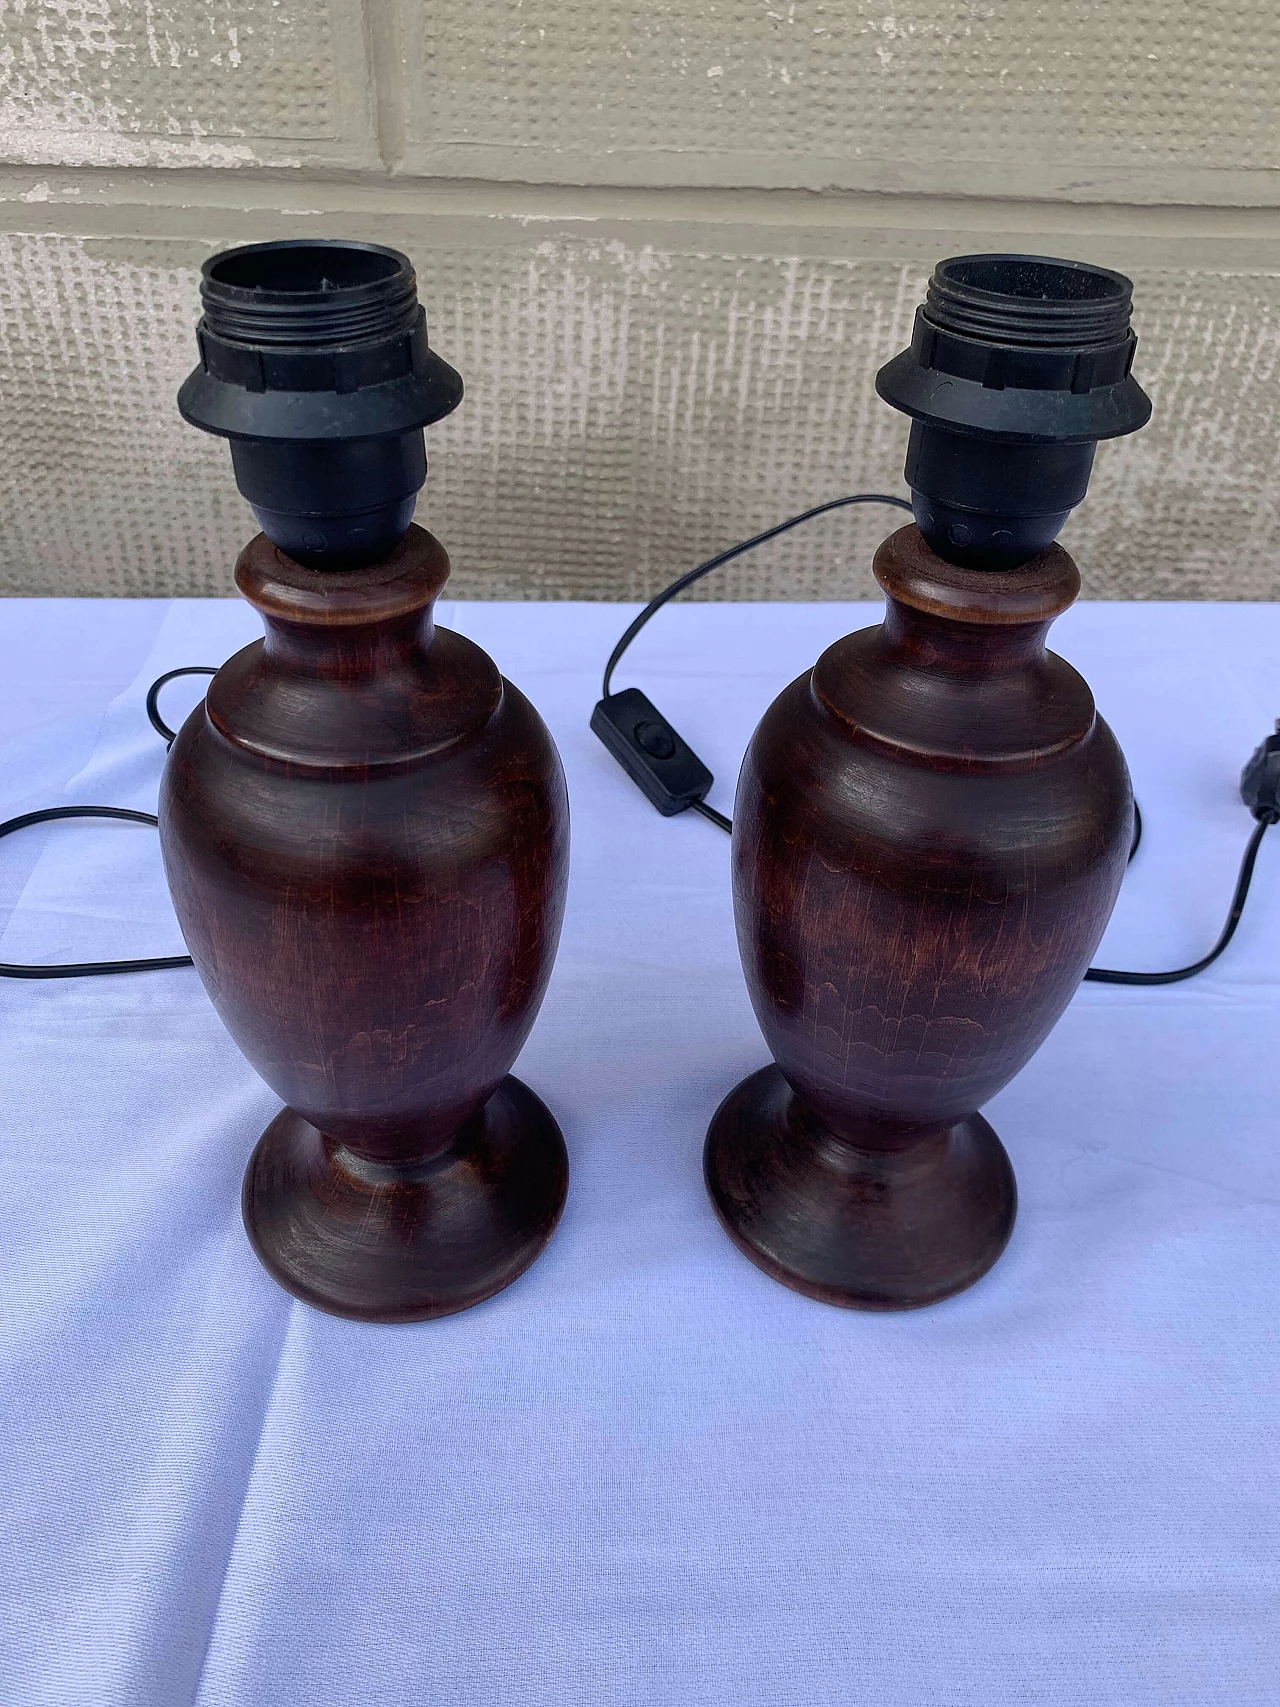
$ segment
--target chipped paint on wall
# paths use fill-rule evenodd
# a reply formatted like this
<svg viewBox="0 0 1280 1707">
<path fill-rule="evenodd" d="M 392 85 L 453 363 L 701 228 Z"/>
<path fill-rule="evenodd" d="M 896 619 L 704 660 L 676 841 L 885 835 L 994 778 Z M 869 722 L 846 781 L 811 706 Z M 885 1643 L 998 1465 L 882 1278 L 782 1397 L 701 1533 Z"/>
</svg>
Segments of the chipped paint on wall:
<svg viewBox="0 0 1280 1707">
<path fill-rule="evenodd" d="M 0 0 L 0 134 L 5 158 L 16 163 L 74 166 L 237 167 L 248 164 L 299 165 L 303 155 L 279 144 L 333 141 L 345 124 L 339 86 L 342 55 L 330 25 L 329 0 L 272 5 L 255 0 L 82 0 Z M 363 63 L 344 61 L 363 78 Z M 349 22 L 361 36 L 359 16 Z"/>
</svg>

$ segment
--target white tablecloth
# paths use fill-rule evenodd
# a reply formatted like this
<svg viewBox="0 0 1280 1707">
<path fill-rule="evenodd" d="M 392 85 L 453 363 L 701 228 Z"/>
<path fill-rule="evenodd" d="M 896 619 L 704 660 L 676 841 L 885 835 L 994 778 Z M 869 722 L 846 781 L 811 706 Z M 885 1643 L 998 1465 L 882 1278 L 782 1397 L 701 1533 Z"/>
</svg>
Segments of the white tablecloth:
<svg viewBox="0 0 1280 1707">
<path fill-rule="evenodd" d="M 1201 979 L 1167 989 L 1084 988 L 1038 1057 L 988 1109 L 1019 1174 L 1020 1214 L 1007 1255 L 978 1287 L 940 1306 L 903 1316 L 841 1312 L 790 1293 L 750 1266 L 718 1228 L 700 1183 L 702 1134 L 722 1094 L 767 1057 L 742 984 L 729 906 L 727 837 L 695 815 L 660 819 L 587 730 L 601 662 L 629 613 L 617 606 L 443 605 L 440 619 L 474 636 L 536 701 L 561 745 L 573 800 L 574 852 L 569 916 L 550 994 L 517 1070 L 560 1117 L 573 1165 L 568 1210 L 549 1249 L 511 1291 L 441 1323 L 375 1329 L 294 1304 L 259 1268 L 239 1227 L 240 1173 L 276 1102 L 230 1044 L 191 970 L 69 982 L 1 983 L 0 1701 L 26 1707 L 599 1706 L 743 1707 L 1262 1704 L 1280 1702 L 1280 1396 L 1279 830 L 1262 847 L 1254 894 L 1230 954 Z M 1057 625 L 1055 646 L 1084 669 L 1127 751 L 1147 829 L 1099 960 L 1154 969 L 1195 958 L 1217 936 L 1251 822 L 1236 793 L 1239 768 L 1280 711 L 1280 607 L 1082 605 Z M 48 602 L 0 605 L 0 813 L 65 801 L 153 806 L 164 751 L 142 714 L 146 684 L 178 663 L 217 663 L 258 630 L 240 602 Z M 714 770 L 725 811 L 749 729 L 774 693 L 871 607 L 696 605 L 663 613 L 618 675 L 647 689 Z M 29 831 L 0 844 L 0 960 L 180 952 L 151 830 L 105 825 Z M 202 690 L 169 689 L 170 722 Z"/>
</svg>

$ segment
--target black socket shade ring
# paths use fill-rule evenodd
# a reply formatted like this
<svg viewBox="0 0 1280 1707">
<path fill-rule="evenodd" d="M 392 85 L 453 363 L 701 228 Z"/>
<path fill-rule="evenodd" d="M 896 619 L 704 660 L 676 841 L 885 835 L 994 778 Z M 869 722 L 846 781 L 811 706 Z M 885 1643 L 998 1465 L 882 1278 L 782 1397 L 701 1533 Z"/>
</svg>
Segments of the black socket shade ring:
<svg viewBox="0 0 1280 1707">
<path fill-rule="evenodd" d="M 448 414 L 462 398 L 462 378 L 429 347 L 413 266 L 403 253 L 379 245 L 314 239 L 249 245 L 215 254 L 203 264 L 201 283 L 202 317 L 196 332 L 202 361 L 179 391 L 179 410 L 191 424 L 224 437 L 300 440 L 377 438 L 424 427 Z"/>
<path fill-rule="evenodd" d="M 1052 257 L 1000 255 L 954 257 L 937 266 L 916 316 L 910 347 L 880 370 L 875 384 L 882 399 L 913 417 L 970 436 L 1027 444 L 1093 443 L 1135 431 L 1149 419 L 1151 404 L 1131 373 L 1136 340 L 1130 326 L 1132 284 L 1122 274 Z"/>
</svg>

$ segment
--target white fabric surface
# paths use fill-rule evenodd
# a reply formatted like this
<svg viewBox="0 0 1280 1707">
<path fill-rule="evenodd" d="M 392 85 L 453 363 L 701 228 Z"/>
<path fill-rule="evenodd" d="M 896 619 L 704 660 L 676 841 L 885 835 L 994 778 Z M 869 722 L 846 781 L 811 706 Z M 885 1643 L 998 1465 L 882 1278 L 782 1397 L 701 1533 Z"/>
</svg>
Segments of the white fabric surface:
<svg viewBox="0 0 1280 1707">
<path fill-rule="evenodd" d="M 568 920 L 548 1000 L 517 1069 L 560 1117 L 572 1159 L 569 1206 L 551 1247 L 511 1291 L 438 1324 L 373 1329 L 296 1305 L 260 1271 L 239 1228 L 238 1183 L 252 1144 L 278 1106 L 225 1036 L 192 971 L 38 984 L 1 981 L 0 1701 L 30 1707 L 603 1706 L 607 1704 L 924 1707 L 1272 1704 L 1280 1700 L 1277 1456 L 1280 1146 L 1276 1107 L 1280 830 L 1267 839 L 1237 944 L 1205 977 L 1162 991 L 1085 987 L 1039 1055 L 987 1111 L 1014 1159 L 1022 1203 L 1009 1252 L 974 1290 L 907 1316 L 846 1313 L 796 1297 L 753 1268 L 719 1231 L 700 1183 L 702 1134 L 722 1094 L 767 1058 L 742 984 L 729 906 L 727 837 L 696 816 L 660 819 L 587 730 L 600 664 L 629 613 L 617 606 L 443 605 L 440 619 L 474 636 L 539 705 L 560 745 L 570 782 L 575 844 Z M 1055 645 L 1085 671 L 1127 751 L 1147 829 L 1099 961 L 1143 969 L 1184 963 L 1217 936 L 1251 822 L 1236 793 L 1239 768 L 1276 717 L 1280 607 L 1082 605 L 1057 625 Z M 153 806 L 164 751 L 142 714 L 146 686 L 161 669 L 220 660 L 257 631 L 242 603 L 0 605 L 0 812 L 65 801 Z M 664 612 L 618 675 L 642 683 L 717 773 L 713 802 L 728 810 L 742 745 L 771 695 L 872 607 L 698 605 Z M 27 832 L 0 844 L 1 959 L 117 956 L 177 950 L 153 831 L 108 825 Z M 169 689 L 170 722 L 202 690 Z"/>
</svg>

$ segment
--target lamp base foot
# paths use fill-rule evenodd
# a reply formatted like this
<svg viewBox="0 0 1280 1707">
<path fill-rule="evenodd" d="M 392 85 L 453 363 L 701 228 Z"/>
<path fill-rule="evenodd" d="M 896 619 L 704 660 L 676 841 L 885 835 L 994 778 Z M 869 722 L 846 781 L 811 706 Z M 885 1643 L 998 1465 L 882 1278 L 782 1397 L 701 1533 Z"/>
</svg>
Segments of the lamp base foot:
<svg viewBox="0 0 1280 1707">
<path fill-rule="evenodd" d="M 508 1286 L 531 1265 L 550 1239 L 565 1203 L 568 1156 L 557 1123 L 538 1097 L 509 1075 L 446 1150 L 426 1161 L 408 1164 L 374 1163 L 354 1154 L 287 1107 L 271 1122 L 258 1143 L 245 1174 L 242 1205 L 246 1232 L 262 1264 L 284 1288 L 303 1301 L 328 1313 L 367 1321 L 394 1323 L 441 1317 L 468 1308 Z"/>
<path fill-rule="evenodd" d="M 870 1310 L 903 1310 L 931 1304 L 971 1286 L 997 1261 L 1010 1237 L 1016 1213 L 1016 1184 L 1008 1156 L 991 1126 L 978 1114 L 900 1148 L 860 1147 L 831 1133 L 802 1105 L 776 1064 L 750 1075 L 724 1100 L 711 1122 L 704 1154 L 705 1177 L 712 1202 L 729 1236 L 754 1263 L 783 1284 L 825 1303 Z"/>
</svg>

